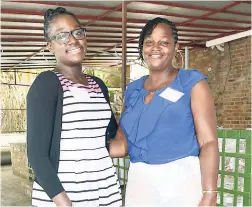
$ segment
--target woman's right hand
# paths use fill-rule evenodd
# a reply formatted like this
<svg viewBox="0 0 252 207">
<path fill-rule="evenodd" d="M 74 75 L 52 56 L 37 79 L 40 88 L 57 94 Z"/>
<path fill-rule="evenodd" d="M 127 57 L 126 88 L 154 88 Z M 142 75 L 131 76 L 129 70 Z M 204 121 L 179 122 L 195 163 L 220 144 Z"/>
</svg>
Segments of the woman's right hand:
<svg viewBox="0 0 252 207">
<path fill-rule="evenodd" d="M 128 153 L 127 147 L 127 143 L 126 138 L 120 126 L 119 125 L 115 138 L 110 140 L 109 147 L 109 149 L 110 157 L 114 158 L 123 157 L 127 155 Z"/>
<path fill-rule="evenodd" d="M 52 198 L 53 202 L 58 206 L 64 206 L 69 207 L 73 206 L 71 201 L 67 195 L 65 191 L 64 191 L 60 193 L 59 194 Z"/>
</svg>

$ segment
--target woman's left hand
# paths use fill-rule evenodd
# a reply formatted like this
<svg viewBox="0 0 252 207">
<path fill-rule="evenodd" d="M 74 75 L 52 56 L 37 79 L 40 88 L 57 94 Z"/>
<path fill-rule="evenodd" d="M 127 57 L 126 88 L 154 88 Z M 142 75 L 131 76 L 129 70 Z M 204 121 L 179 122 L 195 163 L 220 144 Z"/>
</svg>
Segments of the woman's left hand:
<svg viewBox="0 0 252 207">
<path fill-rule="evenodd" d="M 217 196 L 217 194 L 215 193 L 204 193 L 199 204 L 197 205 L 200 206 L 216 206 Z"/>
</svg>

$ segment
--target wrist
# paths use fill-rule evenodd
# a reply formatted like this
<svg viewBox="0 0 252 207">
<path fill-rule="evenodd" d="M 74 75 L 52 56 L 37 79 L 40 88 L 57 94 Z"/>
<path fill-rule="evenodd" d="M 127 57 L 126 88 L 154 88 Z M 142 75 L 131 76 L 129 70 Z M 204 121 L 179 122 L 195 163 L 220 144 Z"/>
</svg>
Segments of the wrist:
<svg viewBox="0 0 252 207">
<path fill-rule="evenodd" d="M 218 190 L 202 190 L 202 193 L 205 194 L 217 194 L 218 192 Z"/>
<path fill-rule="evenodd" d="M 217 193 L 216 192 L 214 193 L 202 193 L 202 197 L 207 200 L 212 201 L 216 201 L 217 197 Z"/>
</svg>

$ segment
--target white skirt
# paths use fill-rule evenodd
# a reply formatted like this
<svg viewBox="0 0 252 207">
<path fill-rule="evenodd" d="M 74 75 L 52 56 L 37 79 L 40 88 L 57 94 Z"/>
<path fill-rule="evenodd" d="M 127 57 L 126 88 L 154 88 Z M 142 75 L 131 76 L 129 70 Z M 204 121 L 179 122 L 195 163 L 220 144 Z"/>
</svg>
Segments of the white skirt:
<svg viewBox="0 0 252 207">
<path fill-rule="evenodd" d="M 152 165 L 144 163 L 130 163 L 127 186 L 126 191 L 126 206 L 129 207 L 149 206 L 156 207 L 181 206 L 198 206 L 202 196 L 201 173 L 200 168 L 199 157 L 190 156 L 169 163 L 156 165 Z"/>
</svg>

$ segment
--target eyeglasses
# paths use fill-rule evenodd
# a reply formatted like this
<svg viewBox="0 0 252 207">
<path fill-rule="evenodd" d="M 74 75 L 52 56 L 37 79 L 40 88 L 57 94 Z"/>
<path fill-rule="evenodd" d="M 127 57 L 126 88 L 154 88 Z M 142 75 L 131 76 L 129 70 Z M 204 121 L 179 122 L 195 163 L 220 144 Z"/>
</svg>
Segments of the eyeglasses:
<svg viewBox="0 0 252 207">
<path fill-rule="evenodd" d="M 68 32 L 61 32 L 51 37 L 49 40 L 50 41 L 54 40 L 60 44 L 68 43 L 70 38 L 70 33 L 75 39 L 79 40 L 84 39 L 86 36 L 86 28 L 79 28 L 72 31 Z"/>
</svg>

